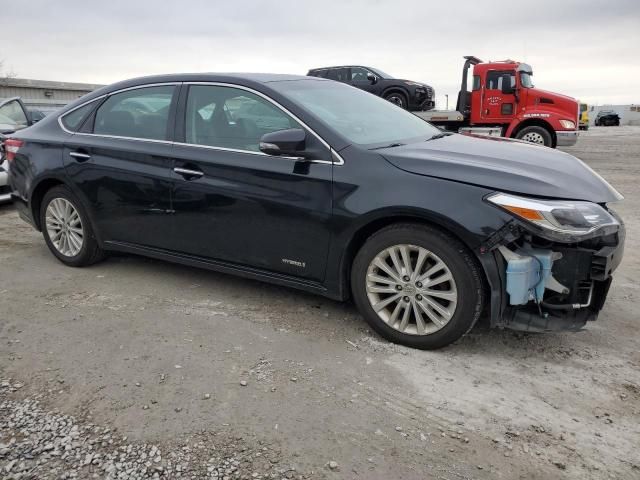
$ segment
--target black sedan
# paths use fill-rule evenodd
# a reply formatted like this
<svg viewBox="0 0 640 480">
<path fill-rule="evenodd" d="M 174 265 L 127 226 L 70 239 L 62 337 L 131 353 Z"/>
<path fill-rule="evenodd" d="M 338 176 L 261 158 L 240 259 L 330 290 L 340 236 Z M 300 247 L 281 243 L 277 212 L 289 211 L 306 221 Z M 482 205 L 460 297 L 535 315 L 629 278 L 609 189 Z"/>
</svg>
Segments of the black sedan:
<svg viewBox="0 0 640 480">
<path fill-rule="evenodd" d="M 390 340 L 418 348 L 439 348 L 458 339 L 483 315 L 491 326 L 536 331 L 577 329 L 597 317 L 622 254 L 624 239 L 623 223 L 608 205 L 623 198 L 605 181 L 577 159 L 565 153 L 518 142 L 445 133 L 387 101 L 338 82 L 300 76 L 187 74 L 150 77 L 122 82 L 98 90 L 10 137 L 6 143 L 12 193 L 21 217 L 42 232 L 50 251 L 64 264 L 76 267 L 97 263 L 109 251 L 129 252 L 262 280 L 343 300 L 352 298 L 371 327 Z"/>
</svg>

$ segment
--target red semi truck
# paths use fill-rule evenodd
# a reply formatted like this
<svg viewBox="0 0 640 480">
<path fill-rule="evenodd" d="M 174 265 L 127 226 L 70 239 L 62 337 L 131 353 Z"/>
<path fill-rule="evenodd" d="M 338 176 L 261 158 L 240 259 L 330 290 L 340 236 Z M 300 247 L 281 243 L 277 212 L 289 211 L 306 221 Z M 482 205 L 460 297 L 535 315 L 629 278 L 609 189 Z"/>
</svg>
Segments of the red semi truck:
<svg viewBox="0 0 640 480">
<path fill-rule="evenodd" d="M 473 56 L 465 56 L 461 88 L 457 101 L 456 111 L 444 111 L 432 110 L 424 112 L 414 112 L 420 117 L 446 130 L 473 134 L 514 138 L 551 147 L 575 145 L 578 135 L 578 126 L 579 104 L 576 99 L 563 95 L 535 88 L 532 81 L 532 68 L 527 64 L 511 60 L 485 63 Z M 473 74 L 469 86 L 468 70 L 473 64 Z"/>
</svg>

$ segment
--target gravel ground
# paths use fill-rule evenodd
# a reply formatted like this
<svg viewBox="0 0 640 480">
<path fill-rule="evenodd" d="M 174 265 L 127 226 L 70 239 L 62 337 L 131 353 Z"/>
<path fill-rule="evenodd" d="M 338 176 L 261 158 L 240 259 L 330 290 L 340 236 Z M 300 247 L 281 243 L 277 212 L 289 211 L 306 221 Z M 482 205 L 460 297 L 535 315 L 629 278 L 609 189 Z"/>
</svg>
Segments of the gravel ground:
<svg viewBox="0 0 640 480">
<path fill-rule="evenodd" d="M 594 128 L 583 134 L 577 146 L 565 149 L 584 160 L 627 196 L 618 209 L 628 224 L 626 255 L 600 319 L 578 334 L 528 335 L 477 328 L 453 346 L 437 352 L 421 352 L 389 344 L 368 330 L 353 306 L 270 285 L 137 257 L 115 256 L 88 269 L 62 267 L 47 250 L 41 236 L 19 220 L 11 206 L 0 207 L 0 478 L 26 479 L 95 478 L 270 478 L 459 479 L 640 478 L 640 340 L 637 333 L 640 262 L 640 127 Z"/>
</svg>

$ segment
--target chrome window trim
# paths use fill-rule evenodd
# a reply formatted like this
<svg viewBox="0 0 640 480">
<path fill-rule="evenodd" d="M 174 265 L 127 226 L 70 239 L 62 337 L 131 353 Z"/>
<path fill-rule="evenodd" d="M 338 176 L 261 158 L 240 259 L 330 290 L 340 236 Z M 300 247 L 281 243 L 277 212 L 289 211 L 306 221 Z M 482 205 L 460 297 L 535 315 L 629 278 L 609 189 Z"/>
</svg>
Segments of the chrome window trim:
<svg viewBox="0 0 640 480">
<path fill-rule="evenodd" d="M 109 138 L 117 138 L 122 139 L 122 138 L 138 140 L 163 142 L 172 143 L 172 142 L 164 140 L 145 139 L 137 137 L 127 137 L 78 132 L 74 132 L 67 129 L 63 124 L 62 119 L 69 114 L 95 101 L 100 100 L 113 95 L 132 90 L 139 89 L 163 86 L 178 86 L 183 82 L 165 82 L 163 83 L 159 83 L 139 85 L 125 88 L 104 94 L 89 100 L 69 110 L 58 116 L 58 122 L 60 126 L 66 133 L 89 136 L 95 136 Z"/>
<path fill-rule="evenodd" d="M 81 132 L 74 132 L 67 129 L 64 125 L 62 119 L 66 116 L 83 107 L 89 104 L 102 99 L 109 95 L 105 94 L 92 99 L 85 102 L 58 116 L 57 120 L 59 125 L 64 132 L 72 134 L 78 134 Z"/>
<path fill-rule="evenodd" d="M 337 165 L 340 166 L 345 164 L 344 159 L 317 133 L 298 117 L 283 106 L 263 93 L 246 86 L 221 82 L 203 82 L 171 82 L 157 83 L 133 86 L 107 93 L 91 99 L 58 116 L 58 124 L 64 132 L 74 135 L 127 140 L 185 146 L 209 149 L 213 150 L 265 156 L 312 163 Z M 74 132 L 67 129 L 62 122 L 63 117 L 91 103 L 122 92 L 138 89 L 172 85 L 207 85 L 234 88 L 247 91 L 256 95 L 266 100 L 271 103 L 291 117 L 304 127 L 327 148 L 332 158 L 337 160 L 308 160 L 301 157 L 275 156 L 266 154 L 263 152 L 195 144 L 191 143 L 133 137 L 129 137 L 81 132 Z"/>
</svg>

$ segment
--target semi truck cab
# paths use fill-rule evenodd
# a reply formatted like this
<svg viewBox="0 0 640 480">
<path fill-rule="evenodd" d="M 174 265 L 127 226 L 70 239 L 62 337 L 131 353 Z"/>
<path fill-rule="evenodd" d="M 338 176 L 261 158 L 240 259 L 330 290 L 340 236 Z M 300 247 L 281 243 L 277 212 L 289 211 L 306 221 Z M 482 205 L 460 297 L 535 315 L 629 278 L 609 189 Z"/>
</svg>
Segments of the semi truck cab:
<svg viewBox="0 0 640 480">
<path fill-rule="evenodd" d="M 485 63 L 473 56 L 466 56 L 463 71 L 461 89 L 458 96 L 456 111 L 440 111 L 418 112 L 419 116 L 445 129 L 466 133 L 514 138 L 551 147 L 571 145 L 576 143 L 578 135 L 578 102 L 570 97 L 536 88 L 533 82 L 533 71 L 530 65 L 512 60 Z M 472 77 L 468 75 L 470 66 L 473 66 Z"/>
</svg>

